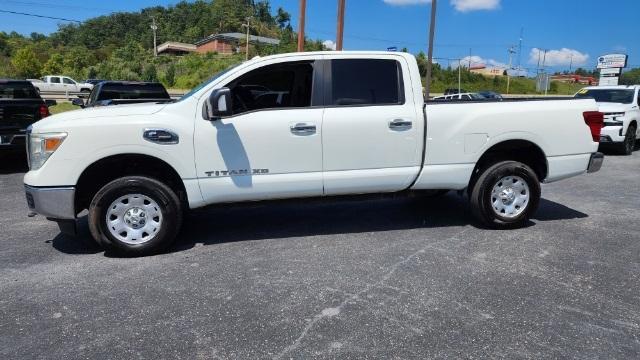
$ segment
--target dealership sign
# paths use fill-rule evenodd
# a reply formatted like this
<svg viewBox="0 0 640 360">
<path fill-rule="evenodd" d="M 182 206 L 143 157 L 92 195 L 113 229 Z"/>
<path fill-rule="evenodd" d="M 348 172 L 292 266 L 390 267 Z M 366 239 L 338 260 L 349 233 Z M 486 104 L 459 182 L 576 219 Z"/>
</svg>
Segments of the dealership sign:
<svg viewBox="0 0 640 360">
<path fill-rule="evenodd" d="M 599 57 L 597 67 L 599 69 L 616 68 L 626 68 L 628 56 L 624 54 L 610 54 L 604 55 Z"/>
<path fill-rule="evenodd" d="M 628 56 L 625 54 L 609 54 L 598 57 L 597 69 L 599 69 L 600 73 L 599 86 L 605 86 L 618 85 L 621 72 L 622 68 L 625 68 L 627 65 Z"/>
</svg>

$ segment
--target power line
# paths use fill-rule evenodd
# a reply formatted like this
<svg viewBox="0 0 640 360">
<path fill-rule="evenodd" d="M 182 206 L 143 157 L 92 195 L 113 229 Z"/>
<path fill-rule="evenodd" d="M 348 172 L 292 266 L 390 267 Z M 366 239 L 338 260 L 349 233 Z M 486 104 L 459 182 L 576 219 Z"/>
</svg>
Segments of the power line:
<svg viewBox="0 0 640 360">
<path fill-rule="evenodd" d="M 119 10 L 104 8 L 86 7 L 82 6 L 72 5 L 68 5 L 56 3 L 39 2 L 10 0 L 6 0 L 3 2 L 10 4 L 18 6 L 34 7 L 57 8 L 77 9 L 82 10 L 86 10 L 99 11 L 103 12 L 106 11 L 110 11 L 114 12 Z"/>
<path fill-rule="evenodd" d="M 19 12 L 4 10 L 0 10 L 0 12 L 5 13 L 7 13 L 19 15 L 30 16 L 34 17 L 51 19 L 71 22 L 82 23 L 82 21 L 73 19 L 54 17 L 36 14 L 27 13 Z"/>
</svg>

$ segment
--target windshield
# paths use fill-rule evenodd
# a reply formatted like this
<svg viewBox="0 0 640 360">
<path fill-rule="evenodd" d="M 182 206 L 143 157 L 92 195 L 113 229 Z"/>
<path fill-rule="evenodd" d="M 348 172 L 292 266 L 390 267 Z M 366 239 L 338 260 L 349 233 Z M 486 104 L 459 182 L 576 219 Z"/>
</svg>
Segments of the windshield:
<svg viewBox="0 0 640 360">
<path fill-rule="evenodd" d="M 633 102 L 634 94 L 634 89 L 583 89 L 578 92 L 575 96 L 575 98 L 593 98 L 596 102 L 601 103 L 616 103 L 629 104 Z"/>
<path fill-rule="evenodd" d="M 197 86 L 187 93 L 181 97 L 178 101 L 181 101 L 187 99 L 200 90 L 205 87 L 212 82 L 216 80 L 228 72 L 240 65 L 241 64 L 236 64 L 238 65 L 233 66 L 214 75 L 202 83 Z"/>
</svg>

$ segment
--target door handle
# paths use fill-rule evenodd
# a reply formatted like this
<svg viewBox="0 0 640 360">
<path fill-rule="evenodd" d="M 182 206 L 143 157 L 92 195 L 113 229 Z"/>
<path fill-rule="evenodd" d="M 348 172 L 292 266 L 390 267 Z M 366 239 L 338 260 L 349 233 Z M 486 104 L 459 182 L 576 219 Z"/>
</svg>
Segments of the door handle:
<svg viewBox="0 0 640 360">
<path fill-rule="evenodd" d="M 316 133 L 316 126 L 315 124 L 305 123 L 298 123 L 294 125 L 291 125 L 290 129 L 291 133 L 295 134 L 296 135 L 311 135 Z"/>
<path fill-rule="evenodd" d="M 169 130 L 165 129 L 158 129 L 152 128 L 154 129 L 145 129 L 143 133 L 143 138 L 148 141 L 159 144 L 166 145 L 171 145 L 179 143 L 179 136 L 175 133 Z"/>
<path fill-rule="evenodd" d="M 389 128 L 392 130 L 396 130 L 398 131 L 403 130 L 407 130 L 412 128 L 412 122 L 408 120 L 398 119 L 396 119 L 389 122 Z"/>
</svg>

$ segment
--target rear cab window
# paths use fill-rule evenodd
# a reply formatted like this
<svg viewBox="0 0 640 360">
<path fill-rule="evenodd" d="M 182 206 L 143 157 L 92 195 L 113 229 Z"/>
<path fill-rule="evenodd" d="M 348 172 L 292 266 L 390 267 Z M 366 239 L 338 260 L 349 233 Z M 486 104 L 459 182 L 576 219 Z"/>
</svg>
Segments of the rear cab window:
<svg viewBox="0 0 640 360">
<path fill-rule="evenodd" d="M 128 99 L 132 100 L 139 99 L 171 99 L 165 88 L 160 84 L 122 84 L 124 83 L 113 84 L 105 83 L 100 87 L 100 91 L 97 92 L 97 99 L 94 101 Z M 94 94 L 90 96 L 95 98 Z"/>
<path fill-rule="evenodd" d="M 332 59 L 330 65 L 329 75 L 331 84 L 326 91 L 326 106 L 364 106 L 387 105 L 402 105 L 405 101 L 404 89 L 401 64 L 396 60 L 390 59 Z"/>
<path fill-rule="evenodd" d="M 16 81 L 0 81 L 0 99 L 40 99 L 40 97 L 32 84 L 28 82 Z"/>
</svg>

